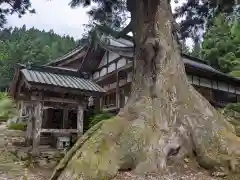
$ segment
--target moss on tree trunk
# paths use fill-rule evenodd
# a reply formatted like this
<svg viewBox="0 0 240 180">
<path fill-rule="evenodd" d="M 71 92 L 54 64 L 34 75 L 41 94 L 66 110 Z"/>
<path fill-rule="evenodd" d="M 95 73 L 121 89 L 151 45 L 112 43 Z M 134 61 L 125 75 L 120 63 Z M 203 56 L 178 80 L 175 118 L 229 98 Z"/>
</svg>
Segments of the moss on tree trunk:
<svg viewBox="0 0 240 180">
<path fill-rule="evenodd" d="M 160 0 L 156 1 L 148 0 L 139 0 L 136 5 L 135 34 L 135 41 L 136 45 L 134 61 L 134 75 L 131 95 L 124 109 L 115 118 L 106 121 L 83 143 L 78 148 L 73 156 L 66 156 L 64 160 L 65 165 L 58 174 L 54 173 L 53 178 L 60 180 L 75 180 L 81 178 L 97 180 L 113 178 L 119 170 L 129 170 L 139 173 L 145 173 L 154 172 L 163 173 L 168 170 L 169 165 L 173 166 L 183 162 L 183 160 L 186 156 L 196 158 L 199 164 L 208 169 L 216 171 L 239 171 L 240 139 L 235 135 L 234 128 L 225 120 L 223 116 L 214 109 L 188 82 L 184 67 L 177 42 L 173 32 L 173 19 L 168 0 Z"/>
</svg>

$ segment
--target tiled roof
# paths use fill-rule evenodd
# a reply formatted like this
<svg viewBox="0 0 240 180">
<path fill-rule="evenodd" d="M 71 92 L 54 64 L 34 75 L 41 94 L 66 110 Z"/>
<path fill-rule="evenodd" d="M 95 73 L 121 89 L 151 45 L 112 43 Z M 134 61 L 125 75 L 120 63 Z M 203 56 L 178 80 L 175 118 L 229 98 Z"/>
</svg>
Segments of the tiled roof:
<svg viewBox="0 0 240 180">
<path fill-rule="evenodd" d="M 186 54 L 182 54 L 182 58 L 185 66 L 189 66 L 197 70 L 203 70 L 212 74 L 216 75 L 220 78 L 221 77 L 226 79 L 235 81 L 239 83 L 240 81 L 240 79 L 229 75 L 221 72 L 215 69 L 209 65 L 208 66 L 207 61 L 190 56 Z M 107 37 L 105 38 L 109 38 L 109 44 L 104 46 L 105 49 L 118 53 L 122 56 L 131 57 L 133 57 L 133 46 L 132 41 L 125 39 L 124 41 L 121 39 L 115 39 L 112 37 Z M 128 53 L 129 49 L 131 49 L 132 53 Z"/>
<path fill-rule="evenodd" d="M 36 83 L 40 84 L 51 85 L 66 88 L 71 88 L 84 91 L 99 92 L 103 93 L 106 91 L 105 90 L 95 83 L 91 81 L 80 77 L 64 74 L 48 72 L 40 71 L 32 69 L 25 69 L 27 68 L 19 70 L 21 71 L 21 72 L 29 83 Z"/>
<path fill-rule="evenodd" d="M 62 56 L 54 60 L 53 60 L 46 64 L 47 65 L 55 65 L 61 62 L 74 55 L 81 52 L 83 50 L 84 50 L 85 47 L 84 46 L 82 47 L 77 47 L 71 51 L 70 51 Z"/>
<path fill-rule="evenodd" d="M 224 75 L 226 74 L 222 73 L 221 72 L 206 64 L 199 62 L 191 60 L 187 58 L 183 58 L 184 65 L 185 64 L 187 64 L 193 67 L 200 69 L 202 69 L 213 72 L 213 73 L 222 74 L 220 75 Z"/>
</svg>

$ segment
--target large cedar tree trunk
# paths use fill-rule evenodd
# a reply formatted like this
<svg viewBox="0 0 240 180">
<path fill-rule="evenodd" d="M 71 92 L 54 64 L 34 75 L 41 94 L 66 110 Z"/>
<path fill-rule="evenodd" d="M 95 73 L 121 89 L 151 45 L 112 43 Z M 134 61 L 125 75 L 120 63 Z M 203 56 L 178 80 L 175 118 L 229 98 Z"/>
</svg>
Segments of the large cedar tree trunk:
<svg viewBox="0 0 240 180">
<path fill-rule="evenodd" d="M 52 179 L 65 180 L 75 180 L 80 177 L 91 180 L 110 179 L 115 176 L 118 171 L 123 170 L 129 170 L 138 173 L 142 173 L 157 172 L 162 173 L 177 164 L 182 163 L 184 158 L 189 157 L 196 159 L 199 164 L 203 167 L 217 171 L 221 170 L 228 171 L 226 170 L 239 171 L 238 165 L 240 150 L 240 139 L 236 137 L 232 126 L 194 89 L 188 82 L 185 72 L 178 45 L 173 32 L 172 26 L 173 18 L 168 0 L 137 0 L 136 6 L 135 23 L 135 41 L 136 45 L 134 61 L 134 75 L 132 87 L 132 92 L 127 104 L 117 117 L 98 124 L 87 132 L 75 145 L 68 153 L 55 170 Z"/>
</svg>

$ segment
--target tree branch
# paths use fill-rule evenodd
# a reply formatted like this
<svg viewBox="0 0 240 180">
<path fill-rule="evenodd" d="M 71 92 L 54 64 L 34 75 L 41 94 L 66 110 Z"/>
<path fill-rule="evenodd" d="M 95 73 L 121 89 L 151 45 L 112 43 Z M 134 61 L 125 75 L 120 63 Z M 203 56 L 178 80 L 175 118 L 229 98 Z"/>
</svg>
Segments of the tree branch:
<svg viewBox="0 0 240 180">
<path fill-rule="evenodd" d="M 132 21 L 121 31 L 116 31 L 109 27 L 108 26 L 100 25 L 96 23 L 93 24 L 95 24 L 97 29 L 102 32 L 106 34 L 109 34 L 118 39 L 119 38 L 123 37 L 127 34 L 132 31 L 132 26 L 133 28 Z"/>
</svg>

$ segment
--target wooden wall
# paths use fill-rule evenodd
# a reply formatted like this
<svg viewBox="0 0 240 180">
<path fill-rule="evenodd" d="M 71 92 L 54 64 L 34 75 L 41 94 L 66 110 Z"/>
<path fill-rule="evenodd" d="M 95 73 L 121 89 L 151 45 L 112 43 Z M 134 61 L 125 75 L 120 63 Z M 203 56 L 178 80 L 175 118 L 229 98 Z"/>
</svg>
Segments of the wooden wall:
<svg viewBox="0 0 240 180">
<path fill-rule="evenodd" d="M 108 92 L 102 100 L 102 104 L 101 107 L 110 107 L 114 106 L 117 108 L 122 108 L 126 102 L 129 96 L 131 90 L 130 90 L 132 78 L 131 66 L 128 68 L 124 68 L 130 66 L 132 61 L 123 57 L 122 57 L 115 53 L 111 52 L 106 52 L 97 70 L 93 74 L 91 78 L 104 88 Z M 206 78 L 189 74 L 187 76 L 190 83 L 206 98 L 212 102 L 220 101 L 218 102 L 225 101 L 230 101 L 230 98 L 225 98 L 224 100 L 216 99 L 216 97 L 221 98 L 221 96 L 216 95 L 216 92 L 223 92 L 228 95 L 235 96 L 240 95 L 240 88 L 232 85 L 232 84 L 217 80 L 211 79 Z M 121 89 L 118 92 L 117 88 Z"/>
</svg>

